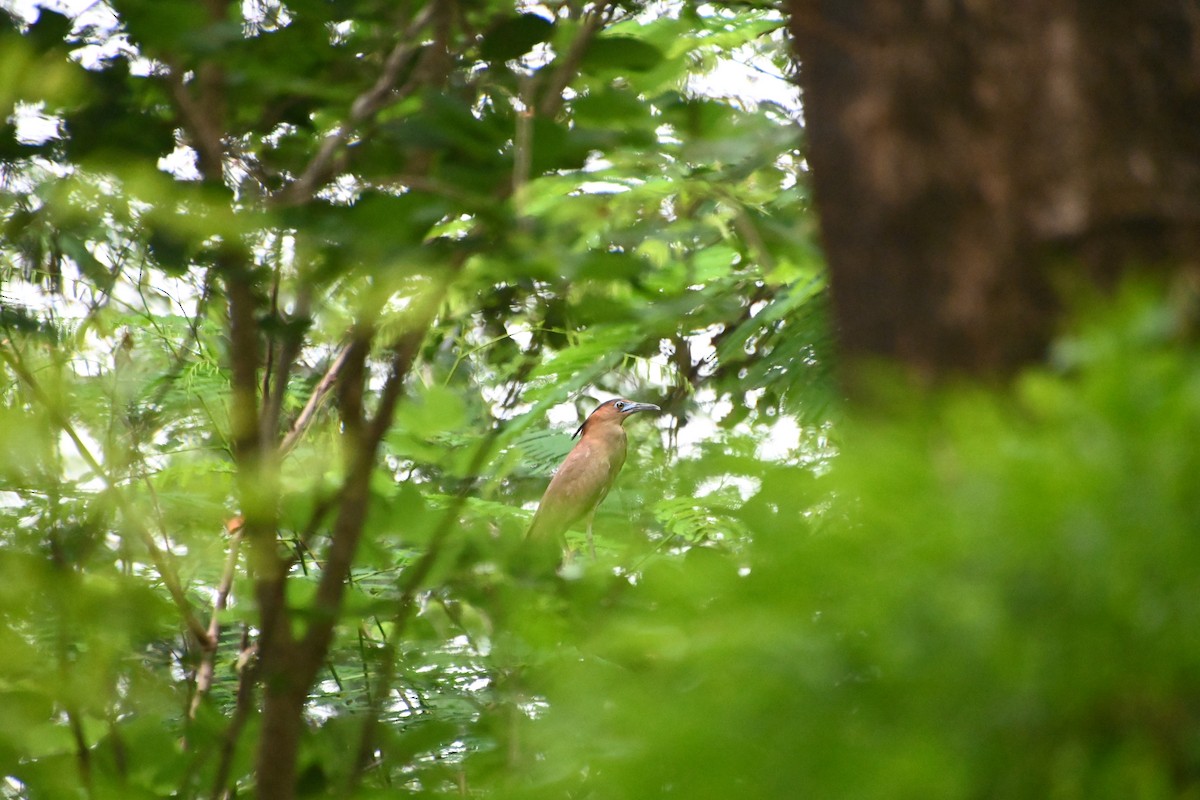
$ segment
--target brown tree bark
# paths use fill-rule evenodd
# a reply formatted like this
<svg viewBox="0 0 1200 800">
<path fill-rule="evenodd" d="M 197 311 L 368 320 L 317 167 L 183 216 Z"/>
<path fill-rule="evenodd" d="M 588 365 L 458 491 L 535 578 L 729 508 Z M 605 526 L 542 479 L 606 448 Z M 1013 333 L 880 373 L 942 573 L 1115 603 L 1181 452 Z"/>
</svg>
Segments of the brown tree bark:
<svg viewBox="0 0 1200 800">
<path fill-rule="evenodd" d="M 1196 267 L 1200 252 L 1200 6 L 1191 0 L 790 0 L 789 9 L 803 95 L 809 166 L 829 264 L 841 349 L 851 365 L 863 357 L 893 358 L 930 377 L 956 372 L 1002 374 L 1043 355 L 1056 320 L 1064 274 L 1104 285 L 1129 266 Z"/>
</svg>

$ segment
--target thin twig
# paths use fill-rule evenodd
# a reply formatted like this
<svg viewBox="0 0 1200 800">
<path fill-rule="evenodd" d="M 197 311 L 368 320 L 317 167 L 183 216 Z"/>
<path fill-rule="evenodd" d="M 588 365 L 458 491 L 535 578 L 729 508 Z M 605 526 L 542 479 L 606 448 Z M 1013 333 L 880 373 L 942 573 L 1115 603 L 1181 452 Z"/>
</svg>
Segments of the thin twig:
<svg viewBox="0 0 1200 800">
<path fill-rule="evenodd" d="M 248 627 L 244 627 L 238 663 L 239 682 L 234 713 L 226 730 L 221 746 L 221 751 L 211 794 L 212 800 L 227 800 L 233 793 L 229 783 L 237 742 L 246 722 L 254 708 L 254 690 L 257 680 L 257 662 L 255 646 L 251 641 Z"/>
<path fill-rule="evenodd" d="M 286 455 L 298 443 L 319 409 L 336 384 L 340 373 L 345 365 L 349 352 L 349 348 L 343 348 L 328 368 L 326 372 L 314 388 L 306 404 L 284 437 L 279 447 L 280 455 Z"/>
<path fill-rule="evenodd" d="M 213 679 L 221 629 L 220 615 L 227 609 L 227 602 L 235 576 L 242 537 L 243 520 L 237 516 L 227 524 L 227 530 L 230 535 L 229 549 L 214 599 L 212 613 L 207 630 L 208 640 L 201 649 L 201 662 L 197 669 L 195 687 L 189 711 L 189 718 L 194 720 L 201 703 L 211 687 Z"/>
</svg>

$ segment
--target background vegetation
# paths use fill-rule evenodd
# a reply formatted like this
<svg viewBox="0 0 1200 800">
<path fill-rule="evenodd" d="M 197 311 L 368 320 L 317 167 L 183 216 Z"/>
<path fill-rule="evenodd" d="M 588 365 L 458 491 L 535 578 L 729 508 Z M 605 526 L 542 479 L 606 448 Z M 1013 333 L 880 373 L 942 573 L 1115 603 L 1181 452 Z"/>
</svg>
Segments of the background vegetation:
<svg viewBox="0 0 1200 800">
<path fill-rule="evenodd" d="M 62 13 L 10 3 L 0 51 L 0 178 L 3 405 L 0 411 L 0 795 L 14 798 L 303 796 L 688 797 L 1176 797 L 1200 792 L 1196 492 L 1200 386 L 1190 294 L 1137 285 L 1064 327 L 1054 360 L 1005 387 L 914 394 L 895 381 L 884 411 L 843 415 L 833 381 L 825 279 L 809 204 L 781 13 L 769 8 L 607 3 L 432 3 L 116 0 Z M 631 422 L 631 460 L 598 519 L 601 558 L 559 574 L 529 564 L 519 544 L 531 511 L 580 416 L 616 392 L 664 406 L 662 417 Z M 756 102 L 712 79 L 732 61 L 776 84 Z"/>
</svg>

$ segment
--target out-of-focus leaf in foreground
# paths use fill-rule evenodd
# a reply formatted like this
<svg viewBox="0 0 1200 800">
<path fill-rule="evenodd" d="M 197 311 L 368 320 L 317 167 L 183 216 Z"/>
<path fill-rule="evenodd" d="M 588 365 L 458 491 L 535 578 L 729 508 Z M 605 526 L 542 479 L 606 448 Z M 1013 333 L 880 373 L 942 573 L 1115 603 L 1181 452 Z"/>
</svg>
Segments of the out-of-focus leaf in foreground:
<svg viewBox="0 0 1200 800">
<path fill-rule="evenodd" d="M 862 415 L 847 425 L 843 454 L 827 477 L 806 484 L 768 478 L 743 511 L 756 540 L 745 556 L 730 559 L 705 550 L 646 571 L 635 586 L 609 586 L 546 675 L 547 712 L 528 731 L 542 797 L 586 791 L 592 796 L 927 798 L 1004 797 L 1180 797 L 1200 787 L 1200 602 L 1200 491 L 1200 351 L 1182 339 L 1182 318 L 1131 291 L 1119 310 L 1088 318 L 1059 348 L 1073 357 L 1069 371 L 1031 370 L 1009 391 L 956 390 L 918 398 L 888 417 Z M 823 499 L 829 503 L 817 523 L 810 506 Z"/>
</svg>

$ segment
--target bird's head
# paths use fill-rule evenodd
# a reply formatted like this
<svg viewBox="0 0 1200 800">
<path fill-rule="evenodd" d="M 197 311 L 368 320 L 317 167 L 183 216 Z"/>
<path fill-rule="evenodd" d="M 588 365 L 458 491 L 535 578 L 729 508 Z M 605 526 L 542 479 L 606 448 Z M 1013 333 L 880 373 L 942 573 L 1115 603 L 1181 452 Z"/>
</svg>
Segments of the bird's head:
<svg viewBox="0 0 1200 800">
<path fill-rule="evenodd" d="M 574 434 L 573 438 L 579 436 L 589 424 L 623 424 L 626 419 L 634 414 L 644 411 L 661 411 L 659 406 L 647 403 L 640 403 L 622 398 L 616 398 L 600 404 Z"/>
</svg>

